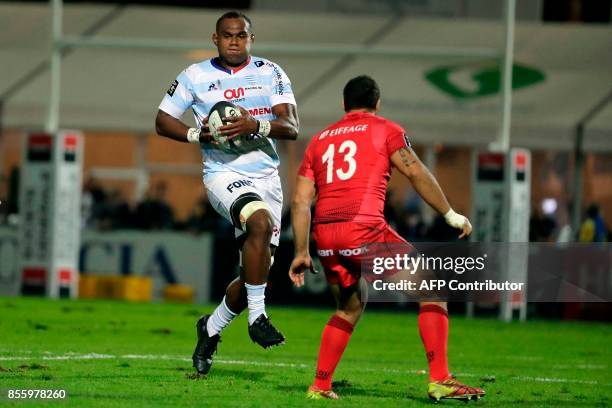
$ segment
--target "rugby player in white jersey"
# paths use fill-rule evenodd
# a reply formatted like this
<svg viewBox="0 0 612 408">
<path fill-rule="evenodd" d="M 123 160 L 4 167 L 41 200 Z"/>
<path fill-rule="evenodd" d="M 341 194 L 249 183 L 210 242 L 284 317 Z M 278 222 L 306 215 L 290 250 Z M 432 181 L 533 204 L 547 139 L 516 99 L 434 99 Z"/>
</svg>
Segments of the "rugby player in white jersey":
<svg viewBox="0 0 612 408">
<path fill-rule="evenodd" d="M 224 299 L 211 315 L 201 316 L 196 325 L 198 342 L 193 355 L 193 364 L 199 374 L 206 374 L 210 370 L 221 332 L 238 314 L 248 307 L 249 334 L 252 340 L 265 348 L 284 343 L 284 337 L 270 322 L 265 310 L 265 287 L 275 248 L 279 242 L 281 214 L 283 197 L 277 168 L 279 163 L 275 139 L 297 139 L 299 125 L 296 104 L 289 79 L 277 64 L 250 54 L 254 38 L 249 17 L 239 12 L 232 11 L 224 14 L 217 21 L 212 40 L 218 50 L 218 56 L 189 66 L 172 83 L 160 105 L 156 120 L 156 130 L 158 134 L 178 141 L 199 144 L 203 155 L 204 183 L 210 202 L 218 212 L 234 225 L 241 252 L 241 275 L 228 285 Z M 219 101 L 229 101 L 240 107 L 242 116 L 228 120 L 232 123 L 220 128 L 220 133 L 237 143 L 217 143 L 208 129 L 207 116 L 211 108 Z M 179 119 L 189 107 L 193 112 L 198 127 L 191 128 Z"/>
</svg>

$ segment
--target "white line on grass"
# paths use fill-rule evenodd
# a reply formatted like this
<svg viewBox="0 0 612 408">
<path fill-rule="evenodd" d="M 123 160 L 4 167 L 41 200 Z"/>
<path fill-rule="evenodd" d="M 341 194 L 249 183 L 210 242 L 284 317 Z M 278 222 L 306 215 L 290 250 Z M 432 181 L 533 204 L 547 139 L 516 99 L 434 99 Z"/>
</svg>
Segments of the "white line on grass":
<svg viewBox="0 0 612 408">
<path fill-rule="evenodd" d="M 552 365 L 551 368 L 558 369 L 564 369 L 597 370 L 608 370 L 608 365 L 592 364 L 580 361 L 577 361 L 573 364 L 560 364 Z M 505 356 L 506 359 L 534 362 L 535 361 L 541 361 L 545 359 L 540 356 L 513 355 L 512 355 Z"/>
<path fill-rule="evenodd" d="M 558 364 L 556 365 L 552 365 L 551 368 L 558 369 L 571 369 L 573 370 L 577 369 L 586 370 L 607 370 L 609 366 L 605 365 L 591 364 L 580 364 L 572 365 L 562 364 Z"/>
<path fill-rule="evenodd" d="M 610 384 L 600 383 L 594 380 L 573 380 L 561 378 L 534 377 L 529 377 L 521 376 L 519 377 L 512 377 L 512 379 L 522 381 L 531 381 L 551 383 L 570 383 L 585 384 L 594 385 L 599 384 L 604 385 L 608 385 Z"/>
<path fill-rule="evenodd" d="M 150 360 L 165 360 L 191 362 L 190 358 L 180 356 L 147 354 L 143 355 L 135 354 L 116 355 L 95 353 L 81 354 L 71 352 L 61 355 L 50 355 L 50 352 L 44 352 L 45 355 L 39 357 L 31 356 L 0 356 L 0 361 L 37 360 L 35 359 L 50 360 L 90 360 L 127 359 Z M 300 363 L 270 362 L 246 360 L 234 360 L 216 359 L 215 362 L 220 364 L 260 366 L 269 367 L 282 367 L 310 369 L 314 367 L 308 364 Z M 509 379 L 521 381 L 552 383 L 567 383 L 610 386 L 612 384 L 603 383 L 593 380 L 578 380 L 562 378 L 516 376 Z M 422 375 L 427 374 L 425 370 L 404 369 L 374 368 L 359 368 L 359 371 L 382 372 L 401 374 L 411 374 Z M 458 373 L 458 377 L 478 377 L 478 374 L 464 373 Z"/>
<path fill-rule="evenodd" d="M 92 360 L 115 359 L 129 359 L 152 360 L 191 361 L 191 359 L 182 356 L 162 355 L 138 355 L 134 354 L 118 355 L 91 353 L 87 354 L 67 353 L 63 355 L 44 355 L 39 357 L 31 356 L 0 356 L 0 361 L 6 361 L 29 360 L 40 359 L 48 361 L 57 360 Z M 236 360 L 214 359 L 217 363 L 233 365 L 246 365 L 261 366 L 278 367 L 301 368 L 311 368 L 310 365 L 298 363 L 270 362 L 256 361 Z"/>
<path fill-rule="evenodd" d="M 526 361 L 536 361 L 543 360 L 543 357 L 539 356 L 535 356 L 517 355 L 507 355 L 503 357 L 507 359 Z"/>
</svg>

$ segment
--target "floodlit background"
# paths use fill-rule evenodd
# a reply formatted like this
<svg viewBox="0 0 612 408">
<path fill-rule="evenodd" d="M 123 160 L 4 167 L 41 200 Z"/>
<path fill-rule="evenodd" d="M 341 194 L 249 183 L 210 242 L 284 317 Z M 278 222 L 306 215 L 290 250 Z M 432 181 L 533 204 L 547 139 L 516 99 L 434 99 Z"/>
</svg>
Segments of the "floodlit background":
<svg viewBox="0 0 612 408">
<path fill-rule="evenodd" d="M 506 42 L 505 1 L 466 0 L 344 1 L 260 1 L 230 2 L 64 2 L 63 7 L 61 57 L 60 96 L 57 111 L 58 128 L 83 131 L 81 240 L 78 269 L 84 275 L 143 275 L 153 278 L 152 298 L 160 299 L 167 284 L 187 284 L 186 298 L 202 302 L 218 300 L 235 269 L 235 260 L 231 227 L 214 213 L 207 201 L 201 181 L 201 156 L 197 147 L 165 139 L 154 133 L 154 117 L 164 92 L 179 72 L 190 64 L 215 55 L 210 38 L 219 15 L 230 7 L 240 8 L 251 17 L 256 38 L 253 53 L 278 62 L 291 78 L 302 124 L 297 142 L 279 142 L 286 213 L 297 168 L 311 134 L 341 117 L 341 89 L 349 78 L 366 72 L 382 86 L 382 114 L 403 125 L 422 160 L 432 169 L 456 211 L 472 213 L 472 153 L 490 147 L 502 132 L 502 63 Z M 532 162 L 529 241 L 577 241 L 589 207 L 596 206 L 605 226 L 612 217 L 612 60 L 610 1 L 544 0 L 516 2 L 514 29 L 514 88 L 511 101 L 510 146 L 531 149 Z M 0 185 L 0 294 L 18 291 L 19 178 L 26 132 L 44 129 L 49 122 L 52 3 L 34 2 L 0 2 Z M 387 215 L 390 223 L 409 241 L 449 240 L 449 233 L 404 179 L 395 174 L 390 182 Z M 291 293 L 283 273 L 292 250 L 289 221 L 284 218 L 283 243 L 272 278 Z M 326 299 L 324 282 L 313 278 L 306 291 Z M 296 297 L 279 294 L 272 302 L 309 301 L 307 293 Z M 574 309 L 571 317 L 585 317 Z M 595 239 L 608 239 L 607 231 Z M 561 307 L 553 315 L 564 316 Z"/>
<path fill-rule="evenodd" d="M 190 406 L 306 406 L 305 389 L 312 382 L 322 330 L 334 305 L 323 275 L 307 274 L 305 288 L 293 289 L 286 275 L 293 253 L 288 207 L 298 166 L 311 135 L 341 117 L 341 91 L 348 78 L 365 73 L 378 80 L 382 93 L 382 114 L 404 126 L 416 152 L 437 177 L 455 210 L 470 216 L 481 241 L 548 243 L 514 246 L 507 273 L 517 281 L 535 277 L 546 300 L 560 292 L 580 302 L 527 303 L 520 293 L 476 303 L 450 302 L 449 368 L 464 383 L 485 388 L 488 395 L 477 405 L 547 407 L 610 406 L 611 304 L 589 295 L 589 290 L 610 297 L 612 196 L 612 0 L 365 0 L 65 1 L 0 1 L 0 404 L 11 390 L 64 390 L 71 406 L 125 407 Z M 200 378 L 190 366 L 195 339 L 193 325 L 201 314 L 212 310 L 237 272 L 238 254 L 231 225 L 215 213 L 204 194 L 200 148 L 156 136 L 153 122 L 161 99 L 179 72 L 192 63 L 217 55 L 210 38 L 217 18 L 228 9 L 241 9 L 253 20 L 254 54 L 278 62 L 291 78 L 301 122 L 299 140 L 278 142 L 285 203 L 281 241 L 268 283 L 267 310 L 287 339 L 285 346 L 264 351 L 248 340 L 244 313 L 225 330 L 211 374 Z M 370 303 L 336 372 L 334 387 L 342 399 L 334 405 L 390 407 L 427 405 L 427 361 L 418 335 L 416 305 L 401 301 Z M 451 242 L 457 235 L 419 199 L 406 179 L 392 175 L 385 213 L 390 224 L 410 242 Z M 503 147 L 506 140 L 513 156 L 477 155 L 489 149 Z M 503 169 L 507 181 L 486 185 L 477 178 L 498 177 Z M 564 281 L 545 282 L 552 264 Z M 502 168 L 500 159 L 516 167 Z"/>
</svg>

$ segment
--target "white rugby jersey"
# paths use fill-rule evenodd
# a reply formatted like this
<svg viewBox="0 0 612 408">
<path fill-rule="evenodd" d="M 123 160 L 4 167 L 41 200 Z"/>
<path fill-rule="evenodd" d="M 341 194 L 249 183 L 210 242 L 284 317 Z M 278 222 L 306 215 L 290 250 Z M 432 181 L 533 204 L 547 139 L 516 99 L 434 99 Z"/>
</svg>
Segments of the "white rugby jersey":
<svg viewBox="0 0 612 408">
<path fill-rule="evenodd" d="M 158 108 L 177 119 L 188 109 L 192 109 L 197 124 L 200 128 L 211 108 L 219 101 L 229 101 L 247 110 L 257 119 L 272 120 L 276 118 L 272 111 L 273 106 L 285 103 L 296 104 L 289 78 L 277 64 L 263 58 L 251 56 L 243 66 L 233 70 L 226 69 L 217 62 L 217 58 L 210 59 L 191 65 L 181 73 L 171 85 Z M 247 140 L 242 140 L 239 147 L 220 146 L 207 143 L 201 143 L 205 177 L 219 172 L 232 171 L 253 177 L 263 177 L 276 173 L 279 162 L 275 140 L 261 135 L 253 135 Z"/>
</svg>

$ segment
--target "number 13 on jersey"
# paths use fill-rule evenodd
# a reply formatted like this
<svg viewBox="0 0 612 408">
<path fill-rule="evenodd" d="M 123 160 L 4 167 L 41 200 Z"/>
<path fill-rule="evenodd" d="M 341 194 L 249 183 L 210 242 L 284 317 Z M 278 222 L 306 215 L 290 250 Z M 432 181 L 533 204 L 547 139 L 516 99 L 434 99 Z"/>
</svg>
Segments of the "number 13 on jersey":
<svg viewBox="0 0 612 408">
<path fill-rule="evenodd" d="M 354 158 L 357 151 L 357 146 L 355 142 L 351 140 L 346 140 L 341 143 L 337 151 L 338 155 L 343 155 L 343 161 L 348 163 L 348 169 L 345 170 L 341 168 L 336 169 L 335 173 L 339 180 L 348 180 L 353 176 L 356 170 L 357 164 Z M 322 162 L 327 165 L 326 183 L 329 184 L 333 182 L 334 176 L 334 159 L 336 154 L 335 145 L 331 143 L 322 157 Z"/>
</svg>

